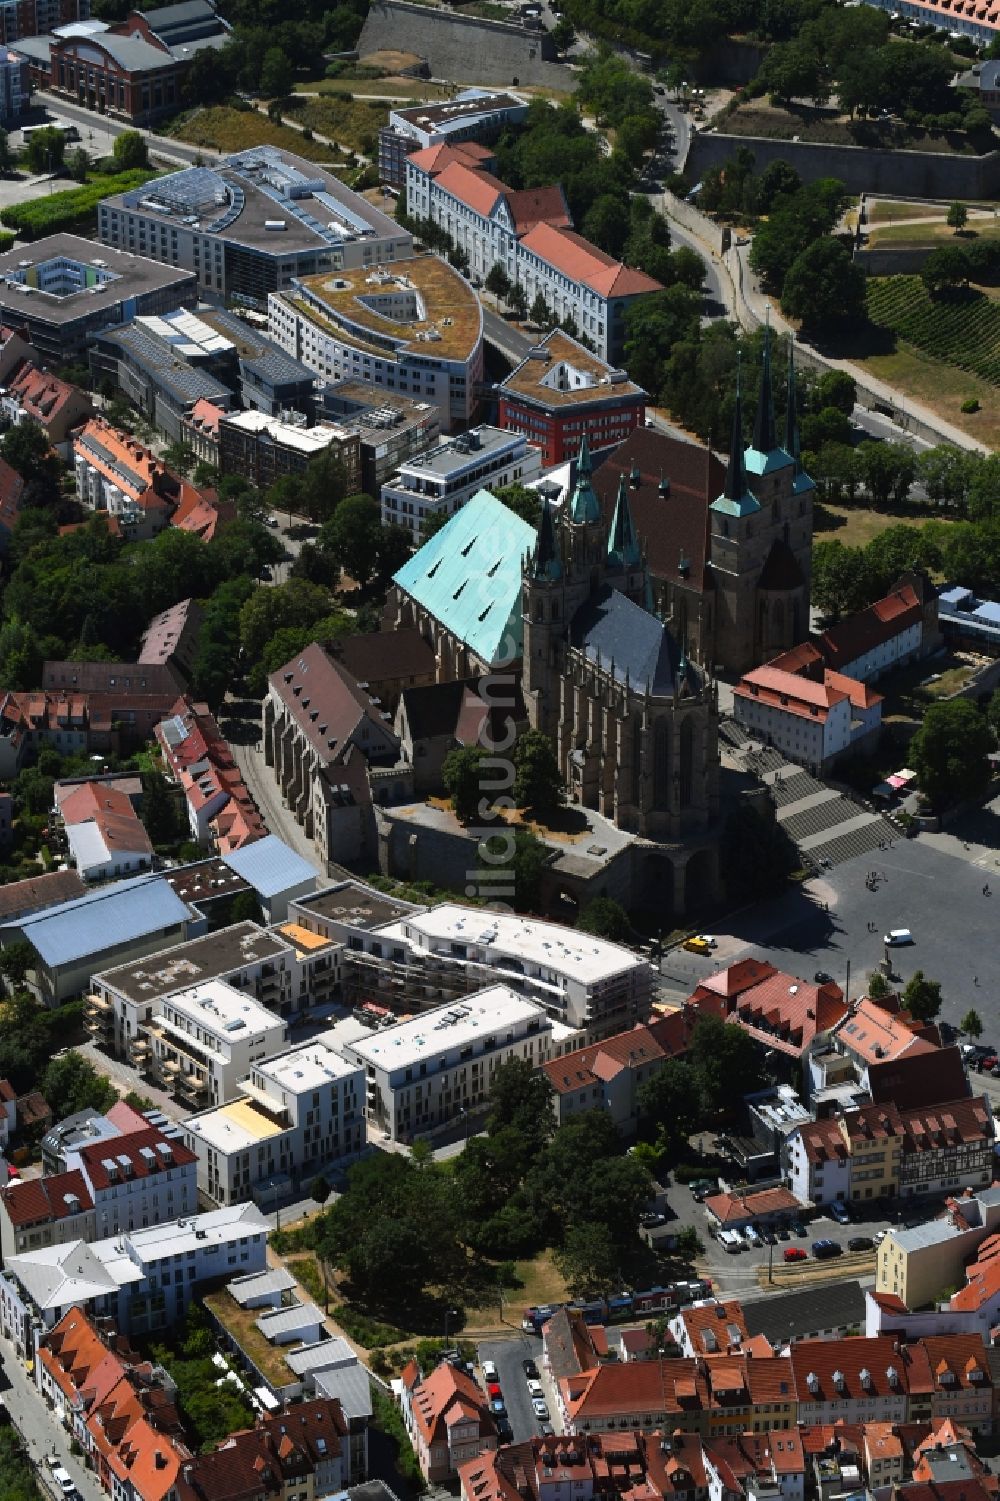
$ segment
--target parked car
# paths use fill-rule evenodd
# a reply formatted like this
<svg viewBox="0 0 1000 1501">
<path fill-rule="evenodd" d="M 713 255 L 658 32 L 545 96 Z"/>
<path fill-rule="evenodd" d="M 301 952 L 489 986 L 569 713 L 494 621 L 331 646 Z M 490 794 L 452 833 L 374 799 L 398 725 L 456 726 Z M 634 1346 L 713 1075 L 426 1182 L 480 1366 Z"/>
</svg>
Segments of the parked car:
<svg viewBox="0 0 1000 1501">
<path fill-rule="evenodd" d="M 508 1418 L 504 1417 L 500 1417 L 496 1419 L 496 1425 L 498 1437 L 501 1443 L 508 1444 L 513 1443 L 513 1430 Z"/>
<path fill-rule="evenodd" d="M 722 1229 L 718 1235 L 718 1242 L 728 1254 L 737 1254 L 745 1248 L 746 1243 L 743 1236 L 739 1231 L 732 1229 Z"/>
<path fill-rule="evenodd" d="M 507 1417 L 507 1412 L 506 1405 L 500 1397 L 491 1401 L 490 1406 L 491 1413 L 496 1417 Z"/>
<path fill-rule="evenodd" d="M 57 1456 L 50 1456 L 48 1462 L 54 1479 L 62 1492 L 68 1496 L 75 1492 L 75 1484 L 69 1473 L 58 1461 Z"/>
<path fill-rule="evenodd" d="M 807 1228 L 805 1224 L 802 1220 L 794 1220 L 791 1225 L 791 1229 L 794 1234 L 799 1237 L 805 1237 L 807 1233 Z"/>
<path fill-rule="evenodd" d="M 830 1215 L 839 1225 L 846 1225 L 850 1223 L 850 1215 L 846 1206 L 841 1200 L 835 1200 L 828 1206 Z"/>
<path fill-rule="evenodd" d="M 540 1426 L 540 1435 L 543 1437 L 547 1437 L 554 1436 L 555 1431 L 550 1422 L 543 1422 Z"/>
<path fill-rule="evenodd" d="M 526 1382 L 528 1393 L 532 1399 L 539 1398 L 544 1398 L 544 1390 L 539 1380 L 530 1378 Z"/>
<path fill-rule="evenodd" d="M 783 1223 L 778 1225 L 777 1230 L 777 1238 L 783 1241 L 788 1240 L 790 1232 L 789 1227 Z"/>
<path fill-rule="evenodd" d="M 537 1366 L 534 1360 L 529 1358 L 522 1361 L 522 1368 L 526 1378 L 537 1380 L 539 1375 Z"/>
<path fill-rule="evenodd" d="M 544 1399 L 540 1397 L 536 1397 L 532 1399 L 532 1406 L 534 1414 L 539 1420 L 548 1421 L 550 1417 L 550 1414 L 546 1403 Z"/>
<path fill-rule="evenodd" d="M 701 1203 L 707 1198 L 718 1192 L 718 1179 L 712 1179 L 710 1180 L 700 1180 L 691 1186 L 693 1196 L 696 1202 Z"/>
<path fill-rule="evenodd" d="M 759 1247 L 764 1244 L 762 1236 L 756 1226 L 752 1224 L 746 1226 L 743 1232 L 744 1238 L 751 1247 Z"/>
<path fill-rule="evenodd" d="M 864 1236 L 857 1236 L 851 1238 L 848 1242 L 848 1250 L 851 1252 L 859 1252 L 874 1250 L 875 1242 L 872 1237 Z"/>
<path fill-rule="evenodd" d="M 711 951 L 711 944 L 707 942 L 705 938 L 700 936 L 692 936 L 683 943 L 682 947 L 686 951 L 701 955 L 708 955 Z"/>
<path fill-rule="evenodd" d="M 495 1363 L 491 1360 L 484 1360 L 482 1363 L 482 1372 L 484 1380 L 488 1383 L 498 1381 L 498 1371 Z"/>
<path fill-rule="evenodd" d="M 806 1251 L 799 1247 L 795 1246 L 790 1246 L 785 1248 L 783 1255 L 785 1263 L 799 1262 L 808 1259 Z"/>
<path fill-rule="evenodd" d="M 667 1224 L 667 1218 L 665 1214 L 657 1212 L 653 1213 L 643 1214 L 640 1219 L 640 1224 L 642 1228 L 647 1229 L 659 1228 Z"/>
<path fill-rule="evenodd" d="M 823 1239 L 812 1242 L 812 1255 L 818 1260 L 827 1259 L 842 1255 L 842 1248 L 839 1243 L 831 1239 Z"/>
<path fill-rule="evenodd" d="M 832 983 L 833 978 L 829 973 L 823 970 L 817 970 L 814 975 L 814 984 L 821 985 Z"/>
<path fill-rule="evenodd" d="M 908 928 L 902 928 L 891 930 L 883 936 L 883 942 L 887 947 L 912 945 L 914 941 L 912 933 Z"/>
<path fill-rule="evenodd" d="M 488 1396 L 492 1399 L 498 1399 L 502 1398 L 502 1391 L 500 1385 L 495 1382 L 489 1382 L 487 1388 Z"/>
</svg>

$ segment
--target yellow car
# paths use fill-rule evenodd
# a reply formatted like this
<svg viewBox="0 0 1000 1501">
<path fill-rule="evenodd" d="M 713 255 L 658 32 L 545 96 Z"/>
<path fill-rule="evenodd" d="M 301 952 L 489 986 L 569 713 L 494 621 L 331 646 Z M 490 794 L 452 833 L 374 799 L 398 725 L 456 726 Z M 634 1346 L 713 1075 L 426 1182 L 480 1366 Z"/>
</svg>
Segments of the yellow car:
<svg viewBox="0 0 1000 1501">
<path fill-rule="evenodd" d="M 695 936 L 690 938 L 683 943 L 683 948 L 687 951 L 702 955 L 708 955 L 711 951 L 711 944 L 703 937 L 699 936 Z"/>
</svg>

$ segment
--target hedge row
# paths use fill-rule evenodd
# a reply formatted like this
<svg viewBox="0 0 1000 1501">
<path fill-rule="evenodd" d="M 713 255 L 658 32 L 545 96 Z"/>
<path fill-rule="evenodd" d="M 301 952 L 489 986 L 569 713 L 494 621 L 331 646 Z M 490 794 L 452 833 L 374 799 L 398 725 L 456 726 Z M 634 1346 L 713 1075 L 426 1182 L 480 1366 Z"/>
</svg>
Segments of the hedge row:
<svg viewBox="0 0 1000 1501">
<path fill-rule="evenodd" d="M 0 221 L 23 240 L 32 240 L 71 229 L 94 212 L 101 200 L 111 195 L 139 188 L 157 173 L 146 169 L 136 169 L 120 174 L 99 178 L 78 187 L 33 200 L 11 205 L 0 210 Z"/>
</svg>

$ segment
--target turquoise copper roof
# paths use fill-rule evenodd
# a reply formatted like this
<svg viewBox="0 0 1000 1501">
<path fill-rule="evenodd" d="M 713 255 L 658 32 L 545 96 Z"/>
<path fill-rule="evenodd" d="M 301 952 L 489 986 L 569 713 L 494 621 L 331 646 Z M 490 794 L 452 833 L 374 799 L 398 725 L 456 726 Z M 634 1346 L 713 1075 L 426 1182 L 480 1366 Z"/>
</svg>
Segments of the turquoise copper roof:
<svg viewBox="0 0 1000 1501">
<path fill-rule="evenodd" d="M 749 489 L 744 462 L 742 427 L 742 405 L 740 383 L 738 371 L 730 451 L 723 493 L 711 505 L 710 509 L 719 514 L 736 517 L 745 517 L 760 510 L 760 504 Z"/>
<path fill-rule="evenodd" d="M 607 556 L 609 565 L 628 568 L 637 566 L 641 560 L 641 551 L 634 527 L 624 474 L 620 478 L 611 530 L 608 543 Z"/>
<path fill-rule="evenodd" d="M 394 582 L 485 662 L 494 666 L 521 656 L 523 641 L 521 606 L 522 559 L 535 548 L 536 530 L 486 490 L 479 491 L 395 573 Z"/>
<path fill-rule="evenodd" d="M 783 448 L 775 448 L 765 453 L 752 447 L 746 450 L 744 456 L 744 465 L 747 472 L 756 476 L 766 475 L 787 467 L 794 461 L 791 457 Z"/>
<path fill-rule="evenodd" d="M 573 523 L 586 524 L 600 521 L 602 515 L 600 503 L 591 483 L 592 466 L 587 440 L 585 434 L 581 440 L 576 469 L 576 482 L 570 502 L 570 515 Z"/>
</svg>

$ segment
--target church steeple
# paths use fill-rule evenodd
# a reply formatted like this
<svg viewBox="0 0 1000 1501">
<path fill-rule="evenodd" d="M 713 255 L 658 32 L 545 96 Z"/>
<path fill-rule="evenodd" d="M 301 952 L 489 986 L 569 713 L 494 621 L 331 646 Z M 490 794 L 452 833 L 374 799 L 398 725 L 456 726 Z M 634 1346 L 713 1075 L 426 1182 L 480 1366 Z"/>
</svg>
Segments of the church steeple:
<svg viewBox="0 0 1000 1501">
<path fill-rule="evenodd" d="M 750 490 L 744 464 L 744 455 L 742 421 L 742 401 L 740 371 L 738 362 L 736 391 L 729 458 L 723 492 L 712 504 L 711 509 L 716 512 L 732 516 L 745 516 L 759 510 L 759 504 Z"/>
<path fill-rule="evenodd" d="M 587 440 L 585 434 L 581 440 L 576 469 L 576 482 L 570 502 L 570 521 L 576 524 L 591 524 L 601 520 L 601 510 L 599 501 L 591 482 L 592 467 Z"/>
<path fill-rule="evenodd" d="M 607 556 L 609 565 L 626 568 L 637 567 L 641 560 L 640 549 L 633 522 L 625 479 L 623 474 L 619 481 L 615 509 L 608 544 Z"/>
<path fill-rule="evenodd" d="M 794 364 L 794 335 L 789 334 L 787 391 L 784 449 L 792 460 L 794 467 L 793 492 L 798 493 L 815 488 L 813 482 L 803 469 L 801 458 L 801 450 L 797 406 L 797 388 Z"/>
<path fill-rule="evenodd" d="M 547 579 L 554 580 L 561 576 L 562 568 L 557 546 L 552 515 L 547 496 L 543 496 L 541 515 L 531 569 L 532 577 L 539 580 Z"/>
<path fill-rule="evenodd" d="M 769 321 L 765 327 L 762 369 L 758 404 L 753 434 L 753 449 L 762 454 L 769 454 L 777 448 L 772 381 L 770 345 L 771 337 Z"/>
</svg>

